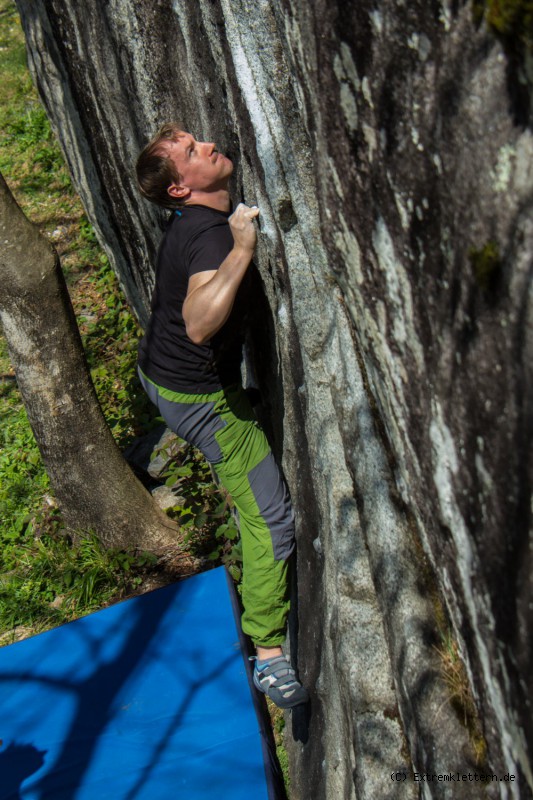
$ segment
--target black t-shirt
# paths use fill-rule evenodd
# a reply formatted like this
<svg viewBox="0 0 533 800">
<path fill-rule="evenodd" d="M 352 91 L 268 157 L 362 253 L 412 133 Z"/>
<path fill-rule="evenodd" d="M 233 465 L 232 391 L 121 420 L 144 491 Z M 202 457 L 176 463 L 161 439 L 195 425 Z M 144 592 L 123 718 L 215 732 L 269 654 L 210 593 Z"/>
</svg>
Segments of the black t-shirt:
<svg viewBox="0 0 533 800">
<path fill-rule="evenodd" d="M 242 334 L 248 279 L 246 275 L 238 291 L 231 314 L 222 328 L 205 344 L 197 345 L 188 338 L 182 313 L 190 276 L 203 271 L 217 269 L 233 247 L 233 238 L 228 221 L 229 214 L 203 206 L 190 205 L 173 213 L 158 251 L 155 288 L 151 308 L 152 313 L 145 335 L 139 344 L 139 366 L 146 376 L 159 385 L 177 392 L 196 394 L 210 393 L 240 381 L 240 365 L 242 357 Z"/>
</svg>

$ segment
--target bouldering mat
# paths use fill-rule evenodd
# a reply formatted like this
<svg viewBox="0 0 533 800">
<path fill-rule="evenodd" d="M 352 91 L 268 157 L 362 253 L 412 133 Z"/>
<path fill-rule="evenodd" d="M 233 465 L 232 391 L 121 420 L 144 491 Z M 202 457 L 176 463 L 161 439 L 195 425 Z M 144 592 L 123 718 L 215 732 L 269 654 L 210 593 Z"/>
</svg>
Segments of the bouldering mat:
<svg viewBox="0 0 533 800">
<path fill-rule="evenodd" d="M 118 604 L 28 639 L 0 649 L 0 800 L 242 800 L 272 800 L 278 796 L 270 775 L 264 740 L 265 733 L 254 707 L 235 608 L 225 568 L 218 568 Z"/>
</svg>

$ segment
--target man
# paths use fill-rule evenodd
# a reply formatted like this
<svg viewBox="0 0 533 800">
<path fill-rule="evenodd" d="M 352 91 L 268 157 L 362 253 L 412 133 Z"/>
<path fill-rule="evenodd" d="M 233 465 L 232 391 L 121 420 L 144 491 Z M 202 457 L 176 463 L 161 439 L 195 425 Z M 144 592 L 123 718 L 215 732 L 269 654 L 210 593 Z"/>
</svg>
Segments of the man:
<svg viewBox="0 0 533 800">
<path fill-rule="evenodd" d="M 282 650 L 289 607 L 289 558 L 294 548 L 294 519 L 289 496 L 264 435 L 257 422 L 241 384 L 242 322 L 246 310 L 247 276 L 256 243 L 254 219 L 260 211 L 240 203 L 232 215 L 228 185 L 234 167 L 227 157 L 218 152 L 214 143 L 200 142 L 173 123 L 164 125 L 142 152 L 137 163 L 137 177 L 141 193 L 151 201 L 174 210 L 158 252 L 156 283 L 149 326 L 140 345 L 139 368 L 142 384 L 170 428 L 204 453 L 231 495 L 238 511 L 243 553 L 242 599 L 243 603 L 242 628 L 251 638 L 257 650 L 253 683 L 280 707 L 289 708 L 309 699 Z"/>
</svg>

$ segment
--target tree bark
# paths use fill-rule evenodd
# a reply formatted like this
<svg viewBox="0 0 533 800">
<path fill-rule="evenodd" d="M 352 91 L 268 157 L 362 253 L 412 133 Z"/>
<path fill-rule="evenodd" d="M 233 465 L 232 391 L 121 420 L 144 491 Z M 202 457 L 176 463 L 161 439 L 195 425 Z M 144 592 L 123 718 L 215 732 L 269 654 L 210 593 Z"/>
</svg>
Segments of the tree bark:
<svg viewBox="0 0 533 800">
<path fill-rule="evenodd" d="M 74 533 L 89 530 L 95 531 L 104 545 L 125 548 L 142 548 L 157 552 L 177 544 L 177 526 L 163 514 L 125 462 L 108 428 L 97 399 L 86 363 L 80 336 L 58 257 L 36 226 L 27 220 L 0 174 L 0 316 L 24 404 L 67 528 Z"/>
</svg>

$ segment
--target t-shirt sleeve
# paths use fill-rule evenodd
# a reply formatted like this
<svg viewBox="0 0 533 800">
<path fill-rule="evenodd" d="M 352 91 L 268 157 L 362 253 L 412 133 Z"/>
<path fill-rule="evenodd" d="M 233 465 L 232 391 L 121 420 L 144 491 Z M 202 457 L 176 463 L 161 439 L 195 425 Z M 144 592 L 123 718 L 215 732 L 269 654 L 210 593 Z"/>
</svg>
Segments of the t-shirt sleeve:
<svg viewBox="0 0 533 800">
<path fill-rule="evenodd" d="M 226 225 L 214 227 L 200 233 L 190 242 L 187 261 L 188 273 L 188 277 L 203 271 L 216 270 L 224 260 L 233 246 L 233 239 L 229 225 Z"/>
</svg>

